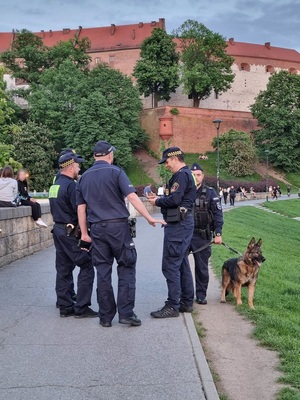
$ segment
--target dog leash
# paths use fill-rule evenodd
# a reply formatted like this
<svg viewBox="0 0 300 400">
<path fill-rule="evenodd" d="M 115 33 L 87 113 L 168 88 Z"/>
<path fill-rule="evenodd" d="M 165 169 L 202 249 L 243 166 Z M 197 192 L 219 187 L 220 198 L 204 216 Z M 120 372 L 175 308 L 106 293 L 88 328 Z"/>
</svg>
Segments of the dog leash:
<svg viewBox="0 0 300 400">
<path fill-rule="evenodd" d="M 236 254 L 239 254 L 237 255 L 242 256 L 242 254 L 233 248 L 227 245 L 226 243 L 222 242 L 222 245 L 228 249 Z"/>
<path fill-rule="evenodd" d="M 215 244 L 213 240 L 212 242 L 206 244 L 202 246 L 198 249 L 190 253 L 195 254 L 204 250 L 210 246 L 214 244 Z M 227 245 L 226 243 L 222 242 L 221 244 L 228 249 L 236 254 L 239 254 L 237 255 L 242 256 L 242 254 L 233 248 Z"/>
</svg>

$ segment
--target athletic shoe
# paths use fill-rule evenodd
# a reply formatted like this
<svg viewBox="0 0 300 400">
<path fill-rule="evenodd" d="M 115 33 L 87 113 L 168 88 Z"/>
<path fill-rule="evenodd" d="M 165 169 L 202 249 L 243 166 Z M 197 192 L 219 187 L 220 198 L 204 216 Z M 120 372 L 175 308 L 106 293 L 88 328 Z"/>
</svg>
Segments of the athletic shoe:
<svg viewBox="0 0 300 400">
<path fill-rule="evenodd" d="M 35 221 L 36 224 L 41 227 L 47 228 L 48 226 L 46 223 L 41 220 L 39 220 Z"/>
<path fill-rule="evenodd" d="M 139 326 L 141 325 L 141 321 L 134 313 L 133 316 L 125 318 L 120 318 L 118 323 L 125 324 L 133 326 Z"/>
<path fill-rule="evenodd" d="M 175 309 L 171 306 L 169 305 L 165 305 L 164 307 L 156 311 L 150 313 L 150 315 L 154 318 L 165 318 L 178 317 L 179 315 L 179 311 Z"/>
<path fill-rule="evenodd" d="M 83 310 L 77 311 L 77 309 L 74 313 L 74 317 L 77 318 L 94 318 L 98 316 L 98 313 L 94 311 L 89 307 L 85 307 Z"/>
</svg>

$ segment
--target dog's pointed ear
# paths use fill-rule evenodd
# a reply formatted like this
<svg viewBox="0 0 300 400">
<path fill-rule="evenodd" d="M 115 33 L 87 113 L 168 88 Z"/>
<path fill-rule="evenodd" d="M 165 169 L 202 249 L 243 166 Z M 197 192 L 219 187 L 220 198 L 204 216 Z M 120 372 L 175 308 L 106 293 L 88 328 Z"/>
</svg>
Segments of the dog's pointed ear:
<svg viewBox="0 0 300 400">
<path fill-rule="evenodd" d="M 248 248 L 252 248 L 255 244 L 255 239 L 253 236 L 248 245 Z"/>
<path fill-rule="evenodd" d="M 257 241 L 256 246 L 261 247 L 262 243 L 262 239 L 261 238 Z"/>
</svg>

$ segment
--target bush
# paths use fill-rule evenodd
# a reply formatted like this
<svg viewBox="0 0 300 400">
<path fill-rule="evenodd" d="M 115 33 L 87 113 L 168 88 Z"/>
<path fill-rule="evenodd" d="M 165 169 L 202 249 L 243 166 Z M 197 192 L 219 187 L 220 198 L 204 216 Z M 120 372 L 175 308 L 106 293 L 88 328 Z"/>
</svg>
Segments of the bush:
<svg viewBox="0 0 300 400">
<path fill-rule="evenodd" d="M 172 108 L 170 111 L 171 114 L 174 115 L 178 115 L 179 113 L 179 112 L 178 108 Z"/>
</svg>

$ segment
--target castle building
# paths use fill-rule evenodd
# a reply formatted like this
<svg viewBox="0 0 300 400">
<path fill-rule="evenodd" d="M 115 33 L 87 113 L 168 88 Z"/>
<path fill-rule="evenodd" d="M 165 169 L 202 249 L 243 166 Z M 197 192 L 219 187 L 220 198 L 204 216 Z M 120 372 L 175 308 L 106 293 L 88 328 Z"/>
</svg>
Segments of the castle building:
<svg viewBox="0 0 300 400">
<path fill-rule="evenodd" d="M 271 74 L 283 69 L 296 74 L 300 74 L 300 54 L 295 50 L 273 47 L 270 42 L 263 45 L 237 42 L 231 37 L 228 42 L 227 53 L 235 58 L 232 68 L 235 76 L 231 89 L 217 97 L 213 95 L 200 102 L 200 108 L 240 111 L 249 112 L 249 106 L 254 103 L 255 98 L 261 90 L 265 89 Z M 88 52 L 91 57 L 90 68 L 94 67 L 99 63 L 104 62 L 127 75 L 132 75 L 134 67 L 140 56 L 140 49 L 142 41 L 151 35 L 153 29 L 158 28 L 165 29 L 165 19 L 161 18 L 157 21 L 127 25 L 118 25 L 112 24 L 108 27 L 84 28 L 80 26 L 76 29 L 65 28 L 60 31 L 43 31 L 34 33 L 41 38 L 46 46 L 51 47 L 61 41 L 66 41 L 76 37 L 81 38 L 86 37 L 91 41 L 91 46 Z M 163 101 L 158 104 L 163 107 L 165 105 L 192 107 L 192 101 L 183 91 L 183 87 L 179 87 L 168 103 Z M 16 32 L 7 33 L 0 33 L 0 53 L 11 48 Z M 24 82 L 16 81 L 6 76 L 9 88 L 23 84 Z M 151 108 L 151 97 L 143 100 L 145 108 Z"/>
<path fill-rule="evenodd" d="M 211 149 L 211 141 L 215 133 L 211 126 L 211 120 L 222 116 L 224 132 L 232 128 L 249 132 L 258 127 L 250 112 L 250 107 L 261 90 L 265 90 L 269 79 L 272 74 L 281 70 L 286 70 L 293 74 L 300 74 L 300 54 L 296 50 L 274 47 L 268 42 L 263 45 L 237 42 L 231 37 L 227 43 L 227 53 L 235 58 L 232 67 L 235 77 L 231 87 L 227 92 L 217 96 L 213 94 L 208 98 L 201 101 L 199 109 L 192 109 L 192 100 L 183 92 L 183 88 L 179 87 L 168 102 L 161 101 L 157 110 L 151 110 L 152 98 L 143 98 L 144 108 L 141 119 L 142 126 L 148 133 L 152 139 L 150 147 L 157 152 L 159 148 L 159 139 L 173 140 L 182 145 L 186 152 L 203 152 Z M 134 67 L 140 56 L 140 48 L 143 40 L 150 36 L 154 28 L 165 29 L 165 19 L 161 18 L 157 21 L 120 26 L 113 24 L 107 27 L 85 28 L 80 26 L 76 29 L 65 28 L 59 31 L 43 31 L 34 33 L 41 38 L 46 46 L 51 47 L 61 41 L 66 41 L 76 37 L 81 38 L 86 37 L 91 41 L 91 46 L 88 52 L 91 57 L 90 67 L 94 68 L 98 63 L 104 62 L 127 75 L 132 76 Z M 16 32 L 7 33 L 0 33 L 0 53 L 11 48 Z M 24 86 L 24 82 L 18 81 L 6 74 L 5 78 L 9 89 Z M 181 107 L 180 114 L 176 116 L 171 113 L 173 107 Z"/>
</svg>

